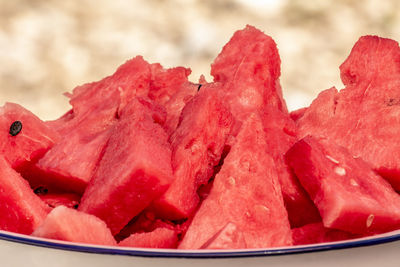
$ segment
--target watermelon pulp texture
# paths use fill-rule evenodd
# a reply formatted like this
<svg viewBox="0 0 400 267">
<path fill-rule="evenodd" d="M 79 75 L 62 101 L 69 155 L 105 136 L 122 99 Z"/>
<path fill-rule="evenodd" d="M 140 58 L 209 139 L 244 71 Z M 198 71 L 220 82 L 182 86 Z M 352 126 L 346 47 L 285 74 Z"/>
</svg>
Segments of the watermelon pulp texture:
<svg viewBox="0 0 400 267">
<path fill-rule="evenodd" d="M 245 122 L 224 162 L 220 171 L 216 176 L 211 191 L 207 198 L 203 201 L 179 247 L 183 249 L 189 249 L 206 247 L 212 243 L 215 249 L 217 243 L 224 245 L 217 248 L 255 248 L 290 245 L 292 244 L 290 227 L 286 210 L 284 206 L 280 185 L 277 176 L 277 172 L 273 160 L 267 153 L 266 137 L 260 117 L 254 114 Z M 226 234 L 231 237 L 231 242 L 226 242 Z M 214 241 L 222 238 L 224 242 Z"/>
<path fill-rule="evenodd" d="M 97 217 L 61 205 L 55 208 L 49 213 L 44 221 L 37 228 L 32 234 L 33 236 L 56 239 L 66 241 L 104 245 L 116 245 L 116 242 L 110 232 L 105 223 Z"/>
<path fill-rule="evenodd" d="M 312 137 L 308 136 L 296 143 L 286 154 L 289 164 L 293 169 L 302 184 L 318 208 L 325 227 L 337 229 L 357 234 L 379 233 L 395 229 L 400 226 L 400 197 L 386 181 L 375 173 L 366 162 L 359 158 L 355 158 L 344 148 L 323 140 L 318 141 Z"/>
<path fill-rule="evenodd" d="M 172 149 L 172 166 L 174 174 L 174 180 L 166 192 L 158 199 L 154 203 L 153 207 L 162 218 L 173 219 L 173 220 L 187 218 L 193 214 L 200 200 L 197 191 L 200 186 L 207 183 L 213 174 L 214 168 L 219 162 L 227 139 L 230 133 L 233 122 L 231 114 L 229 110 L 224 104 L 218 92 L 219 87 L 209 87 L 203 86 L 202 90 L 186 105 L 182 112 L 180 124 L 176 130 L 170 138 Z"/>
<path fill-rule="evenodd" d="M 298 228 L 293 228 L 292 231 L 293 245 L 302 245 L 319 243 L 340 241 L 343 240 L 351 239 L 359 237 L 359 236 L 343 231 L 335 229 L 326 228 L 321 222 L 314 223 L 308 224 Z"/>
<path fill-rule="evenodd" d="M 13 103 L 7 103 L 2 107 L 0 109 L 0 152 L 11 165 L 15 169 L 20 172 L 27 173 L 30 169 L 54 144 L 59 138 L 58 133 L 45 125 L 46 124 L 32 113 L 21 106 Z M 10 129 L 14 122 L 19 122 L 19 129 L 12 134 L 10 133 Z"/>
<path fill-rule="evenodd" d="M 290 118 L 288 113 L 271 107 L 267 107 L 262 114 L 263 125 L 266 136 L 267 150 L 273 159 L 277 170 L 278 177 L 281 187 L 283 197 L 288 214 L 291 227 L 299 227 L 313 222 L 317 222 L 321 220 L 319 213 L 317 209 L 299 182 L 296 176 L 290 169 L 284 157 L 284 155 L 289 148 L 297 141 L 297 128 L 294 121 Z"/>
<path fill-rule="evenodd" d="M 400 110 L 398 89 L 400 85 L 400 49 L 398 43 L 392 40 L 373 36 L 365 36 L 360 38 L 353 48 L 349 56 L 344 63 L 340 66 L 341 78 L 346 87 L 339 92 L 334 88 L 322 92 L 313 102 L 298 121 L 300 137 L 311 135 L 328 139 L 333 142 L 345 147 L 354 155 L 362 158 L 371 164 L 373 168 L 388 180 L 396 190 L 400 190 L 400 143 L 399 128 L 400 118 L 398 114 Z"/>
<path fill-rule="evenodd" d="M 160 196 L 168 187 L 172 180 L 171 157 L 171 149 L 165 131 L 157 124 L 152 121 L 151 111 L 135 99 L 125 106 L 121 113 L 121 119 L 114 127 L 110 138 L 105 149 L 104 155 L 82 198 L 79 210 L 95 215 L 105 221 L 113 234 L 117 234 L 134 216 L 138 214 L 156 198 Z M 121 166 L 121 162 L 126 163 Z"/>
<path fill-rule="evenodd" d="M 49 210 L 46 204 L 40 200 L 40 198 L 34 194 L 27 181 L 22 178 L 11 166 L 7 160 L 0 154 L 0 214 L 1 212 L 0 221 L 0 229 L 3 230 L 26 234 L 31 234 L 36 227 L 44 220 Z"/>
<path fill-rule="evenodd" d="M 130 236 L 117 244 L 120 246 L 136 247 L 153 248 L 176 248 L 178 241 L 177 232 L 172 229 L 160 227 L 150 232 L 142 233 L 135 233 Z"/>
<path fill-rule="evenodd" d="M 282 95 L 282 91 L 279 83 L 280 69 L 280 57 L 275 43 L 271 38 L 252 26 L 248 26 L 244 29 L 236 32 L 230 40 L 224 47 L 221 52 L 215 60 L 211 67 L 211 73 L 215 81 L 224 84 L 226 97 L 225 99 L 229 104 L 235 117 L 240 121 L 246 119 L 247 115 L 257 110 L 260 110 L 263 106 L 268 105 L 287 111 L 286 105 Z"/>
</svg>

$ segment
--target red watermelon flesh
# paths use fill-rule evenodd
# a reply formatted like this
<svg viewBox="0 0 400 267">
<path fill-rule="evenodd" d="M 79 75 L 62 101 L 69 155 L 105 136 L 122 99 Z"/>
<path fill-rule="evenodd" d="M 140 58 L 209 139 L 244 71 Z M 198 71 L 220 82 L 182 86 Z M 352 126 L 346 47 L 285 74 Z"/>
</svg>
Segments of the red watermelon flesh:
<svg viewBox="0 0 400 267">
<path fill-rule="evenodd" d="M 72 95 L 70 95 L 70 102 L 74 109 L 74 113 L 83 115 L 92 113 L 92 109 L 103 105 L 104 100 L 111 101 L 108 97 L 118 93 L 119 98 L 113 98 L 114 106 L 121 111 L 128 102 L 137 96 L 148 96 L 151 78 L 151 65 L 140 56 L 137 56 L 120 66 L 114 74 L 103 79 L 97 82 L 89 83 L 75 88 Z"/>
<path fill-rule="evenodd" d="M 191 72 L 191 70 L 186 68 L 180 67 L 165 69 L 159 64 L 152 64 L 152 76 L 148 97 L 152 100 L 165 108 L 167 116 L 164 127 L 169 136 L 177 127 L 182 109 L 197 92 L 198 85 L 192 83 L 188 81 L 188 76 Z"/>
<path fill-rule="evenodd" d="M 66 136 L 63 140 L 56 144 L 37 164 L 37 170 L 33 170 L 29 175 L 26 175 L 33 185 L 43 185 L 47 187 L 66 190 L 82 194 L 91 178 L 98 163 L 103 153 L 105 145 L 112 131 L 108 129 L 102 132 L 92 135 L 80 135 L 78 131 Z"/>
<path fill-rule="evenodd" d="M 171 222 L 162 220 L 156 217 L 156 214 L 152 211 L 148 209 L 145 209 L 138 215 L 129 222 L 118 234 L 114 236 L 117 241 L 120 241 L 126 238 L 135 233 L 150 232 L 158 228 L 164 228 L 175 229 L 176 225 Z"/>
<path fill-rule="evenodd" d="M 239 248 L 260 248 L 292 245 L 290 226 L 286 210 L 284 206 L 280 185 L 277 176 L 277 172 L 272 158 L 267 152 L 266 137 L 260 117 L 253 113 L 243 125 L 229 153 L 225 159 L 220 171 L 216 176 L 210 194 L 202 203 L 195 215 L 179 247 L 183 249 L 197 249 L 208 245 L 210 240 L 214 240 L 221 233 L 225 232 L 230 236 L 234 236 L 231 244 L 232 248 L 238 248 L 238 243 L 245 247 Z M 224 242 L 224 248 L 230 248 L 230 245 Z M 231 226 L 227 227 L 230 222 Z"/>
<path fill-rule="evenodd" d="M 87 243 L 101 245 L 116 245 L 116 242 L 104 222 L 95 216 L 78 211 L 61 205 L 55 208 L 51 211 L 43 222 L 32 234 L 34 236 L 73 242 Z"/>
<path fill-rule="evenodd" d="M 49 210 L 46 204 L 40 200 L 40 198 L 34 194 L 27 181 L 22 178 L 16 171 L 12 169 L 8 161 L 0 154 L 0 214 L 1 212 L 0 221 L 0 229 L 3 230 L 25 234 L 31 234 L 45 218 Z"/>
<path fill-rule="evenodd" d="M 244 238 L 244 234 L 240 231 L 234 223 L 229 222 L 226 226 L 225 226 L 213 237 L 204 244 L 201 248 L 202 249 L 235 249 L 246 248 L 247 246 L 246 242 Z"/>
<path fill-rule="evenodd" d="M 298 121 L 304 114 L 308 108 L 306 107 L 302 108 L 301 108 L 290 112 L 290 116 L 293 121 Z"/>
<path fill-rule="evenodd" d="M 2 107 L 0 107 L 0 155 L 3 155 L 13 168 L 20 172 L 24 172 L 28 169 L 51 148 L 59 137 L 57 132 L 46 126 L 45 123 L 32 113 L 21 106 L 13 103 L 7 103 Z M 21 131 L 12 133 L 15 135 L 10 134 L 10 127 L 17 121 L 21 122 Z"/>
<path fill-rule="evenodd" d="M 182 67 L 177 67 L 168 69 L 164 69 L 160 64 L 151 64 L 151 75 L 152 73 L 148 96 L 150 99 L 164 106 L 171 98 L 174 95 L 178 92 L 180 88 L 191 83 L 187 80 L 192 70 Z"/>
<path fill-rule="evenodd" d="M 291 227 L 298 227 L 312 222 L 316 222 L 321 220 L 318 210 L 305 191 L 294 174 L 290 169 L 285 160 L 284 155 L 287 151 L 297 140 L 296 133 L 297 129 L 295 123 L 289 116 L 287 112 L 283 112 L 273 107 L 266 107 L 262 115 L 263 124 L 266 135 L 267 150 L 274 160 L 278 175 L 279 180 L 286 209 L 287 209 Z"/>
<path fill-rule="evenodd" d="M 177 129 L 179 122 L 181 113 L 184 107 L 194 96 L 197 93 L 198 85 L 193 84 L 189 83 L 179 88 L 179 90 L 173 95 L 171 97 L 168 102 L 166 102 L 164 106 L 167 112 L 167 116 L 164 128 L 169 136 Z"/>
<path fill-rule="evenodd" d="M 325 227 L 321 222 L 316 222 L 318 223 L 313 223 L 305 225 L 301 227 L 292 229 L 293 245 L 303 245 L 321 243 L 328 242 L 332 242 L 345 240 L 352 239 L 359 237 L 359 236 L 343 231 L 335 229 L 330 229 Z"/>
<path fill-rule="evenodd" d="M 147 96 L 150 87 L 151 71 L 150 64 L 144 61 L 142 57 L 137 57 L 128 61 L 117 69 L 114 74 L 99 81 L 79 86 L 69 95 L 72 111 L 63 116 L 58 120 L 48 124 L 54 126 L 63 137 L 61 141 L 41 159 L 37 165 L 38 173 L 29 179 L 66 189 L 81 193 L 93 175 L 95 167 L 101 158 L 103 149 L 109 137 L 109 130 L 116 121 L 120 112 L 129 101 L 137 96 Z"/>
<path fill-rule="evenodd" d="M 266 106 L 270 106 L 278 108 L 279 110 L 287 112 L 286 104 L 282 96 L 282 91 L 279 83 L 280 69 L 280 57 L 275 43 L 272 38 L 252 26 L 248 26 L 244 29 L 236 32 L 220 53 L 211 66 L 211 73 L 214 77 L 214 81 L 221 82 L 224 86 L 225 101 L 228 103 L 234 116 L 238 122 L 236 127 L 235 134 L 239 130 L 240 121 L 247 119 L 248 115 L 256 111 L 260 111 Z"/>
<path fill-rule="evenodd" d="M 172 149 L 172 166 L 174 173 L 174 181 L 165 193 L 160 198 L 155 201 L 153 207 L 161 218 L 175 220 L 187 218 L 194 212 L 199 202 L 199 198 L 197 191 L 200 186 L 207 183 L 213 174 L 214 168 L 219 162 L 227 139 L 230 133 L 233 121 L 231 114 L 228 109 L 224 104 L 219 94 L 218 87 L 210 87 L 201 90 L 183 109 L 179 126 L 170 138 Z"/>
<path fill-rule="evenodd" d="M 326 140 L 317 140 L 309 136 L 297 142 L 287 153 L 286 156 L 289 164 L 318 208 L 325 227 L 337 229 L 357 234 L 379 233 L 395 229 L 400 226 L 400 197 L 384 179 L 376 174 L 366 162 L 359 158 L 355 158 L 344 148 L 333 144 Z"/>
<path fill-rule="evenodd" d="M 354 155 L 362 158 L 372 164 L 373 168 L 388 180 L 396 190 L 400 190 L 400 138 L 399 131 L 400 119 L 398 115 L 400 111 L 400 49 L 398 43 L 392 40 L 371 36 L 364 36 L 356 43 L 346 61 L 340 67 L 342 80 L 346 88 L 338 92 L 335 88 L 322 92 L 298 121 L 300 136 L 311 135 L 328 139 L 332 142 L 345 147 Z"/>
<path fill-rule="evenodd" d="M 176 248 L 178 243 L 178 239 L 176 231 L 171 229 L 167 228 L 160 227 L 150 232 L 140 233 L 136 233 L 123 240 L 118 244 L 119 246 L 128 247 L 154 248 Z"/>
<path fill-rule="evenodd" d="M 135 98 L 125 108 L 119 121 L 113 128 L 102 159 L 81 200 L 79 210 L 95 215 L 106 222 L 113 234 L 117 234 L 128 222 L 150 204 L 152 200 L 160 196 L 168 187 L 172 180 L 171 159 L 171 151 L 166 134 L 159 124 L 154 123 L 149 110 Z"/>
</svg>

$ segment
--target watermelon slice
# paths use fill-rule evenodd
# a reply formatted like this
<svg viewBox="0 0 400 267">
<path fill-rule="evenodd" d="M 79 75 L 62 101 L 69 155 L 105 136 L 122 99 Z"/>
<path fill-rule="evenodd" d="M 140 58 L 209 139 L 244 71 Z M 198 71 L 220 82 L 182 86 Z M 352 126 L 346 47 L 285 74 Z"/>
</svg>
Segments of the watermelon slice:
<svg viewBox="0 0 400 267">
<path fill-rule="evenodd" d="M 130 247 L 155 248 L 177 248 L 178 239 L 176 231 L 168 228 L 164 228 L 160 227 L 150 232 L 142 233 L 136 233 L 118 243 L 119 246 Z"/>
<path fill-rule="evenodd" d="M 292 229 L 293 245 L 299 245 L 314 244 L 319 243 L 340 241 L 344 240 L 353 239 L 359 237 L 359 236 L 343 231 L 335 229 L 331 229 L 324 227 L 321 222 L 316 222 L 318 223 L 313 223 L 305 225 L 301 227 Z"/>
<path fill-rule="evenodd" d="M 400 81 L 400 49 L 398 43 L 392 40 L 373 36 L 365 36 L 360 38 L 353 48 L 348 58 L 340 67 L 342 80 L 346 87 L 339 92 L 334 88 L 322 92 L 313 102 L 298 121 L 300 136 L 312 135 L 317 137 L 326 138 L 333 142 L 345 147 L 354 155 L 362 158 L 371 164 L 375 170 L 387 179 L 396 190 L 400 190 L 400 138 L 399 131 L 400 119 L 398 115 L 400 111 L 400 97 L 399 93 Z"/>
<path fill-rule="evenodd" d="M 116 242 L 110 232 L 105 223 L 97 217 L 63 206 L 58 206 L 51 211 L 43 222 L 32 234 L 34 236 L 74 242 L 87 243 L 101 245 L 116 245 Z"/>
<path fill-rule="evenodd" d="M 63 137 L 37 164 L 38 171 L 32 173 L 32 180 L 36 180 L 38 184 L 42 184 L 82 193 L 91 178 L 103 152 L 104 147 L 109 137 L 112 125 L 116 122 L 120 112 L 131 99 L 137 96 L 147 96 L 149 91 L 151 75 L 150 64 L 144 61 L 142 57 L 136 57 L 123 64 L 114 74 L 99 81 L 80 86 L 74 89 L 73 94 L 69 95 L 72 110 L 58 120 L 48 124 L 54 126 Z"/>
<path fill-rule="evenodd" d="M 121 116 L 119 121 L 112 130 L 111 136 L 105 149 L 104 155 L 96 171 L 81 200 L 79 210 L 95 215 L 105 221 L 113 234 L 117 234 L 128 222 L 150 204 L 152 200 L 160 196 L 168 187 L 172 180 L 171 159 L 171 151 L 166 134 L 160 125 L 153 122 L 151 111 L 138 100 L 134 98 L 121 112 Z"/>
<path fill-rule="evenodd" d="M 235 134 L 237 133 L 240 127 L 240 122 L 247 119 L 248 115 L 254 112 L 262 110 L 266 106 L 271 106 L 283 111 L 287 112 L 287 108 L 284 100 L 282 96 L 282 91 L 279 83 L 280 69 L 280 57 L 275 43 L 273 39 L 254 27 L 248 26 L 244 29 L 236 32 L 220 53 L 211 66 L 211 72 L 215 82 L 222 82 L 225 100 L 229 105 L 233 115 L 236 119 Z"/>
<path fill-rule="evenodd" d="M 297 129 L 295 124 L 287 112 L 283 112 L 274 107 L 266 107 L 262 115 L 264 129 L 266 136 L 267 150 L 274 160 L 278 175 L 283 197 L 288 214 L 291 227 L 298 227 L 309 223 L 321 221 L 319 213 L 317 209 L 299 182 L 297 178 L 290 169 L 285 160 L 284 155 L 287 151 L 297 140 L 296 133 Z"/>
<path fill-rule="evenodd" d="M 45 203 L 41 201 L 39 197 L 34 194 L 27 181 L 22 178 L 16 171 L 12 169 L 8 161 L 1 155 L 0 156 L 0 229 L 25 234 L 30 234 L 42 223 L 50 209 L 49 209 Z"/>
<path fill-rule="evenodd" d="M 196 249 L 204 247 L 217 246 L 218 240 L 224 240 L 222 248 L 250 248 L 259 248 L 292 245 L 291 232 L 287 213 L 284 205 L 280 186 L 277 176 L 277 172 L 272 158 L 267 152 L 266 137 L 260 117 L 253 113 L 243 125 L 235 142 L 225 160 L 220 171 L 215 177 L 213 186 L 207 198 L 203 201 L 183 239 L 178 248 L 183 249 Z M 230 236 L 232 242 L 226 242 Z"/>
<path fill-rule="evenodd" d="M 375 173 L 366 162 L 359 158 L 354 158 L 346 149 L 323 140 L 318 141 L 312 137 L 308 136 L 296 143 L 286 154 L 288 162 L 293 169 L 302 184 L 318 208 L 322 218 L 324 226 L 328 228 L 333 228 L 356 234 L 370 234 L 379 233 L 399 228 L 400 224 L 400 197 L 386 181 Z"/>
<path fill-rule="evenodd" d="M 2 107 L 0 107 L 0 155 L 3 155 L 13 168 L 20 172 L 27 172 L 54 144 L 59 138 L 57 132 L 46 126 L 44 122 L 42 121 L 32 113 L 21 106 L 13 103 L 7 103 Z"/>
<path fill-rule="evenodd" d="M 175 179 L 169 188 L 161 198 L 154 202 L 153 207 L 161 218 L 173 220 L 188 218 L 195 210 L 199 202 L 199 198 L 197 191 L 200 186 L 207 183 L 213 174 L 214 168 L 219 162 L 227 139 L 230 133 L 233 119 L 228 109 L 224 104 L 220 96 L 218 91 L 220 87 L 210 86 L 201 90 L 184 108 L 179 126 L 170 139 L 172 147 L 172 165 Z"/>
</svg>

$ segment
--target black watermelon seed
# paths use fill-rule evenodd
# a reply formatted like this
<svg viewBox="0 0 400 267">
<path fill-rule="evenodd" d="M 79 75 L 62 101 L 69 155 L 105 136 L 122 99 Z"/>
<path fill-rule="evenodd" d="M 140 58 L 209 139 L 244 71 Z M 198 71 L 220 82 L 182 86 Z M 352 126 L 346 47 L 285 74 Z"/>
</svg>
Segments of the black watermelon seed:
<svg viewBox="0 0 400 267">
<path fill-rule="evenodd" d="M 13 136 L 15 136 L 20 133 L 20 132 L 22 129 L 22 123 L 19 121 L 14 121 L 11 125 L 10 127 L 9 134 Z"/>
<path fill-rule="evenodd" d="M 202 86 L 202 84 L 198 84 L 197 92 L 198 91 L 200 91 L 200 89 Z"/>
<path fill-rule="evenodd" d="M 40 195 L 46 195 L 48 193 L 48 189 L 42 186 L 38 186 L 40 187 L 37 187 L 34 191 L 35 194 Z"/>
</svg>

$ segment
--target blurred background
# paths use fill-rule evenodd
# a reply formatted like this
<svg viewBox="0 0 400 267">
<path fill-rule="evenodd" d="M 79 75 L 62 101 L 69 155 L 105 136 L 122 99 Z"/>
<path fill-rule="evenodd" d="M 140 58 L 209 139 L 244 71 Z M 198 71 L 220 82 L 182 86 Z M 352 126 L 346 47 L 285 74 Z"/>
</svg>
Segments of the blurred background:
<svg viewBox="0 0 400 267">
<path fill-rule="evenodd" d="M 67 98 L 61 93 L 72 90 L 77 85 L 96 80 L 113 73 L 120 64 L 137 55 L 142 55 L 150 63 L 159 62 L 166 67 L 183 66 L 192 68 L 191 80 L 196 81 L 202 73 L 210 80 L 210 64 L 235 31 L 250 23 L 274 38 L 278 45 L 282 61 L 282 72 L 281 81 L 287 104 L 291 110 L 305 106 L 322 90 L 334 86 L 342 88 L 338 68 L 348 55 L 353 45 L 361 35 L 374 34 L 400 41 L 400 1 L 395 0 L 389 1 L 371 0 L 361 1 L 339 0 L 335 1 L 269 0 L 167 0 L 130 1 L 126 0 L 92 0 L 70 1 L 46 0 L 0 0 L 0 104 L 9 101 L 20 103 L 43 119 L 53 119 L 63 114 L 69 107 Z"/>
</svg>

